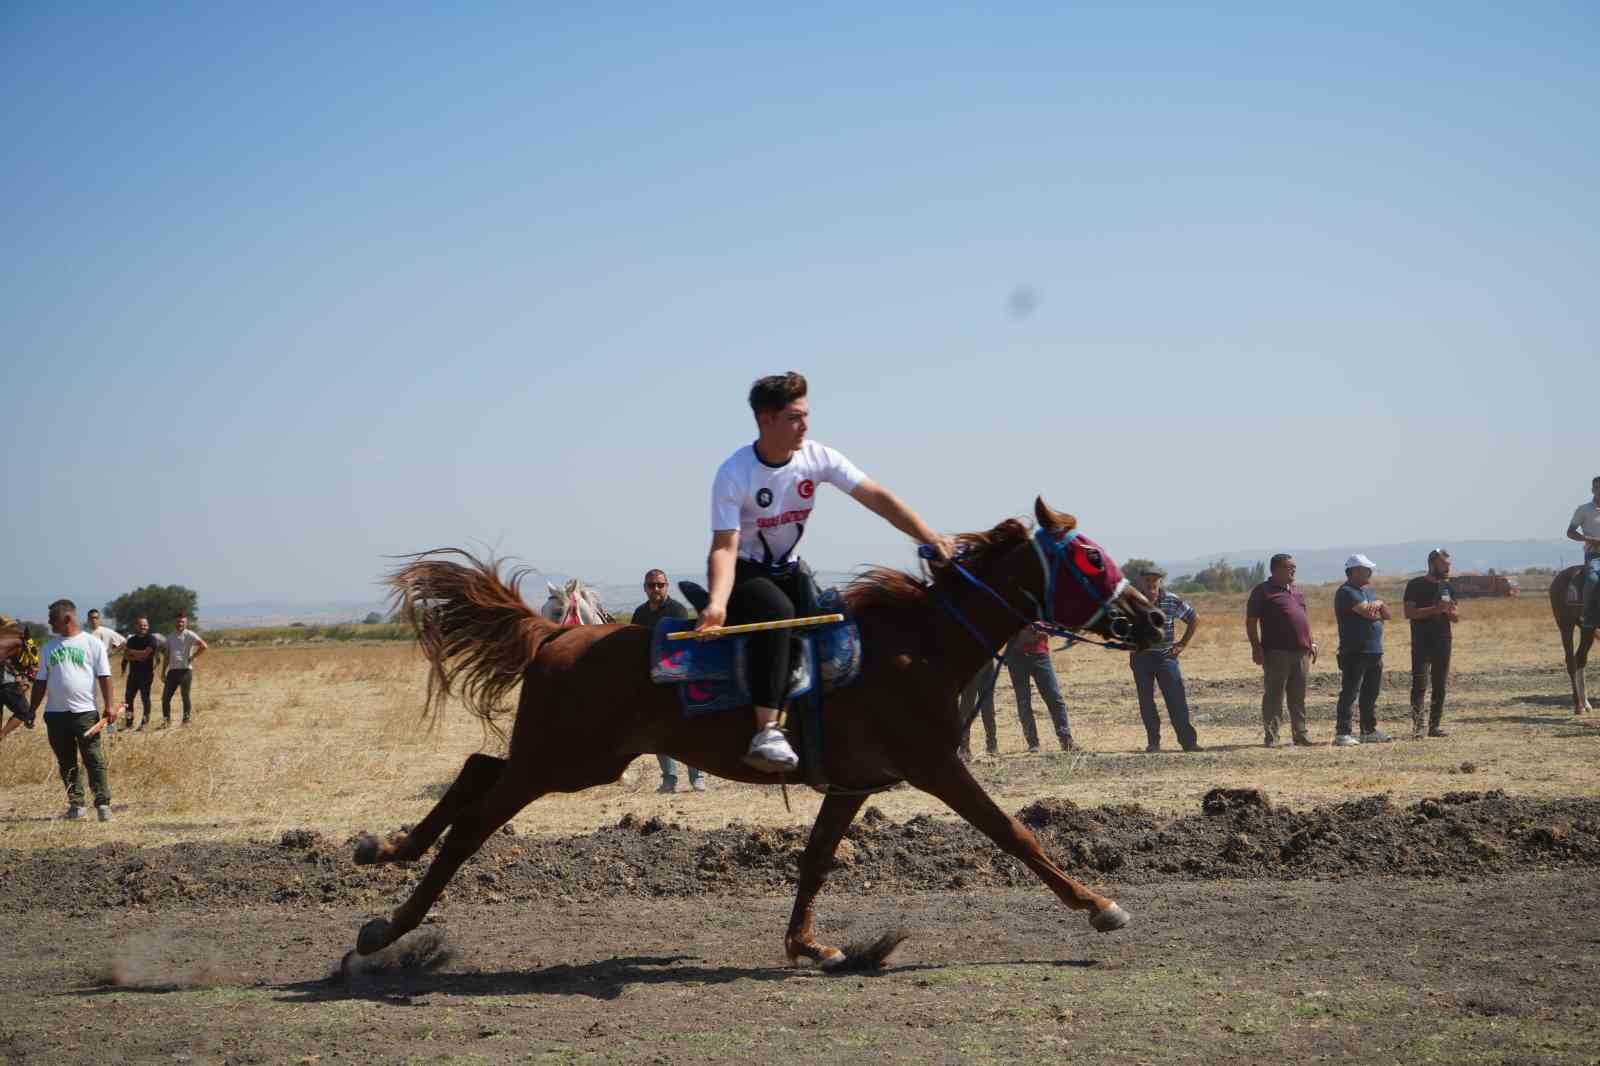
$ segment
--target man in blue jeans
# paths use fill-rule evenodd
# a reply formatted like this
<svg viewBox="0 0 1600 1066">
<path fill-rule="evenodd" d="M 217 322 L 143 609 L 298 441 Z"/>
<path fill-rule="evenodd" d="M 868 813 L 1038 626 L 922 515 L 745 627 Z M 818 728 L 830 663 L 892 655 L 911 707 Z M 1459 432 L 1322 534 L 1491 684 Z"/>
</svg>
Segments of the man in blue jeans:
<svg viewBox="0 0 1600 1066">
<path fill-rule="evenodd" d="M 1567 538 L 1584 544 L 1584 608 L 1581 621 L 1582 628 L 1594 628 L 1600 625 L 1600 477 L 1595 477 L 1591 482 L 1592 499 L 1580 505 L 1574 513 L 1567 531 Z"/>
<path fill-rule="evenodd" d="M 1161 751 L 1160 718 L 1155 704 L 1154 689 L 1159 685 L 1172 727 L 1185 753 L 1202 751 L 1192 724 L 1182 675 L 1178 660 L 1198 629 L 1197 612 L 1190 604 L 1163 588 L 1164 570 L 1152 564 L 1142 571 L 1140 578 L 1144 593 L 1154 606 L 1164 614 L 1166 620 L 1163 641 L 1149 649 L 1132 653 L 1130 663 L 1138 695 L 1141 717 L 1147 733 L 1147 754 Z M 1174 637 L 1177 621 L 1182 621 L 1185 627 L 1182 638 Z"/>
<path fill-rule="evenodd" d="M 1050 715 L 1061 751 L 1072 751 L 1074 746 L 1067 710 L 1050 656 L 1047 634 L 1030 626 L 1022 629 L 1010 642 L 1006 651 L 1006 666 L 1014 688 L 1018 716 L 1029 753 L 1039 753 L 1040 743 L 1031 699 L 1030 680 L 1037 686 Z"/>
</svg>

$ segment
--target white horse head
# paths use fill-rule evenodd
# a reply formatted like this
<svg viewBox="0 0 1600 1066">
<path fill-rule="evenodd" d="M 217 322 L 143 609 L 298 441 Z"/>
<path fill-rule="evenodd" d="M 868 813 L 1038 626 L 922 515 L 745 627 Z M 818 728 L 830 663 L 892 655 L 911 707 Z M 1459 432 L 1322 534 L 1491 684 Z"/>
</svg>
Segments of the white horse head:
<svg viewBox="0 0 1600 1066">
<path fill-rule="evenodd" d="M 609 613 L 604 610 L 594 592 L 578 578 L 572 578 L 562 589 L 547 581 L 548 598 L 539 612 L 543 617 L 562 625 L 577 625 L 606 624 L 613 620 Z"/>
</svg>

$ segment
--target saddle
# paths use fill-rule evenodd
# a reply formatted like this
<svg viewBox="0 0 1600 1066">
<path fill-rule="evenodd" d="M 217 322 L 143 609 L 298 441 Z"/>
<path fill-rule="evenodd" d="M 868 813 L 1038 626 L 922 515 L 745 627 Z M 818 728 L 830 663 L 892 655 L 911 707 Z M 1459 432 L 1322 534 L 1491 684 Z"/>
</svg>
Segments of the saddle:
<svg viewBox="0 0 1600 1066">
<path fill-rule="evenodd" d="M 800 759 L 799 775 L 808 784 L 824 792 L 831 788 L 824 767 L 823 695 L 851 684 L 861 676 L 862 644 L 859 626 L 850 618 L 836 589 L 818 594 L 807 570 L 806 580 L 801 606 L 806 614 L 846 613 L 845 621 L 812 627 L 792 637 L 791 672 L 784 703 L 790 708 L 786 725 Z M 652 638 L 651 678 L 654 683 L 676 685 L 685 718 L 751 705 L 747 666 L 747 637 L 733 637 L 707 641 L 668 641 L 666 635 L 694 627 L 692 621 L 664 618 L 658 622 Z M 685 600 L 701 611 L 709 601 L 709 594 L 691 581 L 678 583 Z"/>
</svg>

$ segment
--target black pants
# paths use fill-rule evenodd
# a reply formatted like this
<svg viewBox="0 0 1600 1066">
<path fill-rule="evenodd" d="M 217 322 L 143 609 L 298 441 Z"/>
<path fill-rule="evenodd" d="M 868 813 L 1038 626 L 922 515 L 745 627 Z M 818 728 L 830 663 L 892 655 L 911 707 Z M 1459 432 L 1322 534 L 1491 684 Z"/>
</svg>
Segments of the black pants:
<svg viewBox="0 0 1600 1066">
<path fill-rule="evenodd" d="M 32 728 L 35 720 L 34 714 L 30 709 L 29 694 L 19 682 L 0 685 L 0 720 L 4 717 L 3 711 L 8 710 L 17 718 L 22 720 L 28 728 Z"/>
<path fill-rule="evenodd" d="M 1451 655 L 1451 645 L 1447 643 L 1438 646 L 1412 645 L 1412 676 L 1410 701 L 1414 728 L 1421 730 L 1422 726 L 1423 702 L 1428 693 L 1430 681 L 1432 690 L 1428 722 L 1428 728 L 1438 728 L 1441 722 L 1446 693 L 1446 687 Z"/>
<path fill-rule="evenodd" d="M 735 581 L 728 602 L 728 625 L 796 618 L 810 580 L 797 569 L 788 575 L 775 576 L 757 564 L 741 559 L 736 564 Z M 790 669 L 792 634 L 781 631 L 751 634 L 748 638 L 749 678 L 753 705 L 781 709 Z"/>
<path fill-rule="evenodd" d="M 1381 653 L 1366 653 L 1353 652 L 1339 654 L 1337 658 L 1342 674 L 1341 689 L 1336 706 L 1336 736 L 1352 735 L 1352 710 L 1359 700 L 1360 725 L 1362 733 L 1374 733 L 1377 729 L 1376 705 L 1383 679 L 1383 658 Z"/>
<path fill-rule="evenodd" d="M 124 699 L 126 716 L 131 721 L 135 715 L 135 696 L 142 696 L 143 710 L 143 718 L 148 721 L 151 711 L 151 691 L 153 680 L 153 671 L 142 674 L 130 671 L 126 678 Z"/>
<path fill-rule="evenodd" d="M 171 669 L 166 673 L 162 697 L 162 709 L 164 720 L 171 721 L 171 700 L 174 693 L 181 690 L 183 713 L 183 721 L 188 722 L 191 716 L 190 692 L 192 679 L 192 669 Z"/>
</svg>

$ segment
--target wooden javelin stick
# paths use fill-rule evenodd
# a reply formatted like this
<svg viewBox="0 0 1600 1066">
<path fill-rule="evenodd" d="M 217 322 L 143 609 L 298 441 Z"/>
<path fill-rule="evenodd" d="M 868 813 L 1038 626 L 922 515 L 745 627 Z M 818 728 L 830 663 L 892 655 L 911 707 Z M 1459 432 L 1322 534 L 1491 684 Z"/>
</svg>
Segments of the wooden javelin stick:
<svg viewBox="0 0 1600 1066">
<path fill-rule="evenodd" d="M 718 627 L 703 631 L 685 630 L 668 634 L 666 640 L 699 639 L 713 639 L 756 632 L 807 627 L 844 621 L 844 615 L 837 613 L 783 620 L 749 623 Z"/>
</svg>

